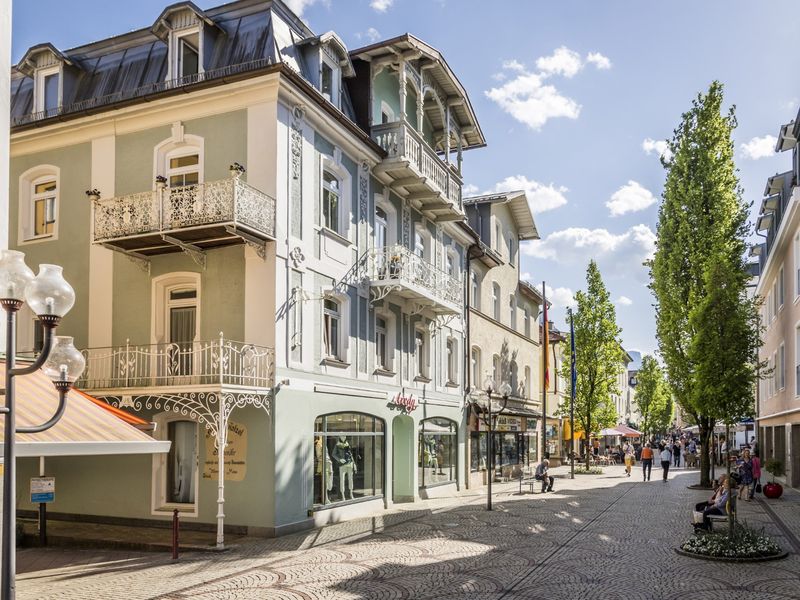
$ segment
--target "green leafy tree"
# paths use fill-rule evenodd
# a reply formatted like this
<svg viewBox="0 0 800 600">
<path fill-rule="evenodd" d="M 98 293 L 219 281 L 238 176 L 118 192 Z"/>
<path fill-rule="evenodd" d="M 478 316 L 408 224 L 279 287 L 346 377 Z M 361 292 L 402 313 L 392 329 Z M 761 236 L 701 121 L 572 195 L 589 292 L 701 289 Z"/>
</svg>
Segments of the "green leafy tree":
<svg viewBox="0 0 800 600">
<path fill-rule="evenodd" d="M 721 390 L 716 385 L 706 382 L 711 370 L 711 355 L 726 355 L 727 348 L 716 345 L 723 338 L 718 336 L 704 340 L 712 323 L 703 322 L 699 311 L 713 312 L 720 310 L 716 300 L 707 306 L 710 281 L 730 276 L 742 267 L 747 229 L 748 206 L 743 201 L 734 161 L 732 134 L 736 121 L 733 107 L 723 112 L 723 86 L 715 81 L 710 86 L 708 92 L 697 96 L 668 143 L 673 158 L 664 162 L 667 174 L 657 229 L 657 250 L 650 264 L 652 290 L 656 299 L 656 319 L 659 348 L 665 364 L 667 379 L 676 401 L 698 426 L 703 449 L 710 447 L 710 438 L 715 424 L 724 414 L 717 406 L 727 401 L 716 393 L 707 396 L 708 390 Z M 710 464 L 708 452 L 701 455 L 701 485 L 710 486 Z M 709 267 L 722 264 L 722 268 L 712 277 Z M 736 360 L 744 360 L 744 354 L 738 354 Z"/>
<path fill-rule="evenodd" d="M 611 395 L 620 393 L 617 384 L 624 354 L 619 337 L 621 332 L 616 322 L 615 309 L 596 264 L 592 259 L 586 273 L 587 291 L 578 291 L 575 296 L 577 307 L 573 317 L 576 348 L 576 364 L 577 378 L 575 404 L 575 420 L 585 434 L 587 443 L 591 433 L 616 424 L 617 414 Z M 566 381 L 571 382 L 570 361 L 563 361 L 562 374 Z M 589 468 L 589 454 L 587 445 L 586 467 Z"/>
<path fill-rule="evenodd" d="M 641 367 L 637 375 L 638 383 L 636 389 L 636 402 L 641 416 L 642 432 L 647 438 L 650 433 L 664 432 L 670 424 L 672 413 L 672 399 L 661 367 L 653 356 L 647 355 L 643 357 Z"/>
</svg>

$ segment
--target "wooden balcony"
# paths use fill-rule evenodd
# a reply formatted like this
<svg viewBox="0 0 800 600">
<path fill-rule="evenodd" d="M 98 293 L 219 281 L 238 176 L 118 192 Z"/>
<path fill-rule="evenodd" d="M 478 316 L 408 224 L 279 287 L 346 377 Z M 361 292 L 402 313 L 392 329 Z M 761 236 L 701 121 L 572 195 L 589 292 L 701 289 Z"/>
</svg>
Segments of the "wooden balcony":
<svg viewBox="0 0 800 600">
<path fill-rule="evenodd" d="M 415 302 L 418 309 L 426 308 L 437 314 L 450 315 L 461 313 L 463 301 L 463 287 L 461 279 L 451 275 L 418 256 L 402 245 L 396 245 L 383 248 L 373 248 L 367 252 L 365 266 L 365 277 L 372 289 L 373 299 L 380 299 L 392 294 Z"/>
<path fill-rule="evenodd" d="M 93 242 L 127 254 L 132 257 L 142 259 L 155 255 L 185 251 L 199 262 L 204 262 L 204 252 L 209 249 L 235 244 L 249 243 L 263 256 L 266 242 L 274 239 L 276 200 L 235 177 L 226 179 L 175 188 L 165 187 L 154 190 L 106 199 L 96 199 L 93 203 Z"/>
<path fill-rule="evenodd" d="M 387 157 L 375 169 L 376 174 L 385 173 L 391 180 L 389 185 L 414 204 L 433 221 L 445 221 L 460 220 L 464 218 L 461 193 L 462 189 L 462 178 L 454 167 L 444 161 L 428 144 L 418 132 L 403 121 L 378 125 L 372 127 L 372 137 L 387 153 Z"/>
</svg>

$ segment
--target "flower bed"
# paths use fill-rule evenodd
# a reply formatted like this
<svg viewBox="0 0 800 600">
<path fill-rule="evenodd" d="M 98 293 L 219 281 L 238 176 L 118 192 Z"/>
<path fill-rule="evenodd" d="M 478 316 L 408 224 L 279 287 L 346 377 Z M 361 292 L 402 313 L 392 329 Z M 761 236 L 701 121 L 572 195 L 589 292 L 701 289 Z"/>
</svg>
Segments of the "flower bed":
<svg viewBox="0 0 800 600">
<path fill-rule="evenodd" d="M 716 560 L 758 560 L 782 557 L 785 553 L 781 547 L 768 536 L 745 526 L 737 524 L 733 536 L 729 537 L 727 532 L 702 533 L 694 535 L 680 545 L 680 549 L 683 553 Z"/>
<path fill-rule="evenodd" d="M 603 472 L 602 468 L 596 467 L 591 467 L 587 469 L 586 467 L 580 467 L 576 466 L 574 471 L 576 475 L 595 475 L 602 474 Z"/>
</svg>

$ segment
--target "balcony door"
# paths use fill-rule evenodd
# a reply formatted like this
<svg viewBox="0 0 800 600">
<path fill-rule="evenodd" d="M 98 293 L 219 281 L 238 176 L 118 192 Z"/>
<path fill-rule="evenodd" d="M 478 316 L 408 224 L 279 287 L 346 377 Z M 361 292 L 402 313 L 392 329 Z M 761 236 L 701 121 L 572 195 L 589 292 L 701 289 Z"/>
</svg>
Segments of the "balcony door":
<svg viewBox="0 0 800 600">
<path fill-rule="evenodd" d="M 197 330 L 197 290 L 192 288 L 177 288 L 169 291 L 168 304 L 168 358 L 169 362 L 168 371 L 179 377 L 186 377 L 194 374 L 194 346 Z"/>
<path fill-rule="evenodd" d="M 167 224 L 174 228 L 190 225 L 196 208 L 197 186 L 200 182 L 200 160 L 199 153 L 195 150 L 185 150 L 168 156 L 167 167 L 167 179 L 169 186 L 169 201 L 168 205 L 169 213 Z"/>
</svg>

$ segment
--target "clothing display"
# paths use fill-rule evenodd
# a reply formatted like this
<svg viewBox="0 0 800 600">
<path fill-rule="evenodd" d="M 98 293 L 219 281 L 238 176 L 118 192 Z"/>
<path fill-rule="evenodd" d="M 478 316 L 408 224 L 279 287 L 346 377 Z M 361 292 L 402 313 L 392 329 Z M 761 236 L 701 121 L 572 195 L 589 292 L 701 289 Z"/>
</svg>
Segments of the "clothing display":
<svg viewBox="0 0 800 600">
<path fill-rule="evenodd" d="M 354 486 L 353 478 L 357 471 L 352 450 L 346 436 L 340 436 L 336 444 L 332 453 L 333 458 L 337 465 L 339 476 L 339 494 L 341 500 L 349 499 L 354 500 L 353 494 Z M 346 490 L 349 490 L 349 497 L 346 496 Z"/>
</svg>

